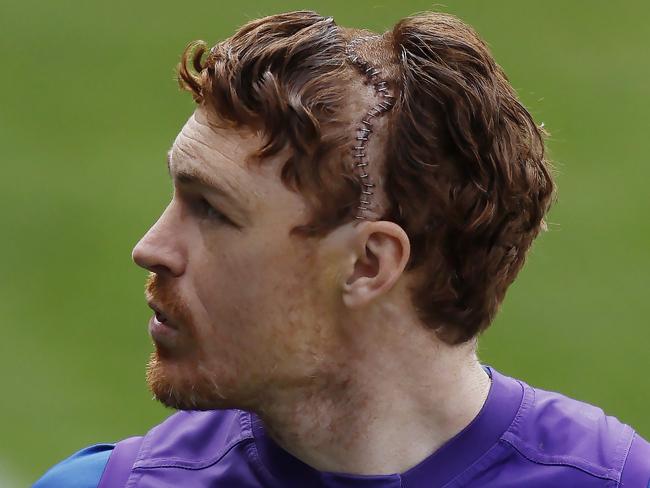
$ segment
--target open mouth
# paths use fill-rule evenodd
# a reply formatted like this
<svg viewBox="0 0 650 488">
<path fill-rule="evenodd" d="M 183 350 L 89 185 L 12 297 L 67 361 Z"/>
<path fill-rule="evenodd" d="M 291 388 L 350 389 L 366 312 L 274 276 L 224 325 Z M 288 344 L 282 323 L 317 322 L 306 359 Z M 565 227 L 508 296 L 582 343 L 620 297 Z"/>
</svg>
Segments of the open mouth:
<svg viewBox="0 0 650 488">
<path fill-rule="evenodd" d="M 175 329 L 177 328 L 174 324 L 170 322 L 169 318 L 160 308 L 160 307 L 153 303 L 149 302 L 148 305 L 154 313 L 154 317 L 153 318 L 157 323 L 162 324 Z"/>
<path fill-rule="evenodd" d="M 167 317 L 162 313 L 154 309 L 155 315 L 156 320 L 161 323 L 164 324 L 168 323 L 167 322 Z"/>
<path fill-rule="evenodd" d="M 180 335 L 179 330 L 170 324 L 165 316 L 159 312 L 156 311 L 149 321 L 149 334 L 156 345 L 170 351 L 177 348 Z"/>
</svg>

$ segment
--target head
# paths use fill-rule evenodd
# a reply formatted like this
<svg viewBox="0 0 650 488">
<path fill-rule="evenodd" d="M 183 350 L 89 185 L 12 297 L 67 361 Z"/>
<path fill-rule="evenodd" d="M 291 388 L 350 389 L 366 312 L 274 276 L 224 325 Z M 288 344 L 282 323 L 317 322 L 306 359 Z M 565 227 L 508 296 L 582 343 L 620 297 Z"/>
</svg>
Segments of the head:
<svg viewBox="0 0 650 488">
<path fill-rule="evenodd" d="M 202 41 L 188 45 L 178 69 L 180 85 L 191 93 L 198 106 L 173 143 L 167 158 L 175 194 L 157 222 L 134 248 L 134 261 L 151 272 L 147 286 L 147 300 L 167 325 L 152 331 L 156 347 L 147 371 L 150 388 L 163 403 L 176 408 L 259 408 L 275 394 L 342 380 L 348 363 L 358 358 L 360 338 L 403 319 L 410 327 L 431 331 L 431 340 L 452 348 L 469 342 L 488 327 L 543 223 L 555 189 L 545 157 L 543 135 L 521 103 L 488 50 L 473 30 L 452 16 L 430 13 L 406 18 L 381 35 L 341 27 L 314 12 L 294 12 L 255 20 L 209 50 Z"/>
</svg>

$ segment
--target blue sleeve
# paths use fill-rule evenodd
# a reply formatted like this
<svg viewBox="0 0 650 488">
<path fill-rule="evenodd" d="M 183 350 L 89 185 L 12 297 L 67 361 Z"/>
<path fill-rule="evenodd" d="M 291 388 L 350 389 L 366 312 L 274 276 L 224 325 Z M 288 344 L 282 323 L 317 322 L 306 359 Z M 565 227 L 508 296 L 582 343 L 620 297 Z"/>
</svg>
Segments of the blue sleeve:
<svg viewBox="0 0 650 488">
<path fill-rule="evenodd" d="M 68 458 L 55 465 L 44 474 L 31 488 L 97 488 L 106 465 L 114 447 L 114 444 L 97 444 L 81 450 L 77 452 Z"/>
</svg>

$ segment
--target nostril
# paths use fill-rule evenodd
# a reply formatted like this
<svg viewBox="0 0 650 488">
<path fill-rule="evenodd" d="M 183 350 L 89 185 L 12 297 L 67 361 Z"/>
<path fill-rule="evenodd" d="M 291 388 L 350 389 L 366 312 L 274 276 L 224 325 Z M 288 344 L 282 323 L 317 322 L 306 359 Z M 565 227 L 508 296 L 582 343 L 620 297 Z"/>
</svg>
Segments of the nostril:
<svg viewBox="0 0 650 488">
<path fill-rule="evenodd" d="M 145 267 L 150 271 L 156 274 L 160 275 L 171 274 L 171 270 L 167 267 L 163 265 L 154 265 L 150 266 Z"/>
</svg>

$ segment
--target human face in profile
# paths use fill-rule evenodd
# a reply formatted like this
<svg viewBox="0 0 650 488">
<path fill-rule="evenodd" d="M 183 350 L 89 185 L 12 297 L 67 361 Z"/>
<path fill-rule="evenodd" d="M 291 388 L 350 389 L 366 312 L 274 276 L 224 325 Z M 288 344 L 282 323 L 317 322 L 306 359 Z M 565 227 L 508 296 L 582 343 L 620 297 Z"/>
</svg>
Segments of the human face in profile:
<svg viewBox="0 0 650 488">
<path fill-rule="evenodd" d="M 133 259 L 140 266 L 150 271 L 146 289 L 147 300 L 154 312 L 148 327 L 155 346 L 148 368 L 148 384 L 159 401 L 173 408 L 191 409 L 238 408 L 255 409 L 274 394 L 323 380 L 334 363 L 339 338 L 336 327 L 337 290 L 335 266 L 337 247 L 336 240 L 299 238 L 288 235 L 292 228 L 307 221 L 309 216 L 302 197 L 286 188 L 279 179 L 281 156 L 254 166 L 246 163 L 248 155 L 262 144 L 261 137 L 248 131 L 214 126 L 215 115 L 200 106 L 178 134 L 169 153 L 169 170 L 174 186 L 173 197 L 158 220 L 133 249 Z"/>
</svg>

